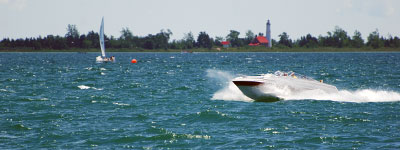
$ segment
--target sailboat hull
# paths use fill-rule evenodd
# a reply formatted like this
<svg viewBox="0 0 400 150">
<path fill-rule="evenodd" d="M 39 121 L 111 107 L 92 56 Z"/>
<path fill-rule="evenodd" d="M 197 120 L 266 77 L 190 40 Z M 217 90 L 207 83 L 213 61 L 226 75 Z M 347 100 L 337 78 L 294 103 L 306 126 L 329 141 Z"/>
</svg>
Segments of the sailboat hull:
<svg viewBox="0 0 400 150">
<path fill-rule="evenodd" d="M 96 61 L 99 62 L 100 62 L 104 61 L 102 57 L 101 56 L 97 56 L 99 57 L 96 57 Z"/>
<path fill-rule="evenodd" d="M 100 56 L 97 56 L 96 58 L 96 62 L 115 62 L 115 57 L 112 58 L 114 59 L 108 58 L 104 58 Z"/>
</svg>

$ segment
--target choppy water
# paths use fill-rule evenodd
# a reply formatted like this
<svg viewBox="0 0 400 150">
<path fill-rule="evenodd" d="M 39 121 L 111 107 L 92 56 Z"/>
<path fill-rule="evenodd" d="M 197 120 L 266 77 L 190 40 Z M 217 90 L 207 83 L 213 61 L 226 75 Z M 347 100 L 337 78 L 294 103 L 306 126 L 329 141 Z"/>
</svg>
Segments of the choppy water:
<svg viewBox="0 0 400 150">
<path fill-rule="evenodd" d="M 400 53 L 195 53 L 191 54 L 171 53 L 109 53 L 117 58 L 116 63 L 95 63 L 95 58 L 99 53 L 0 53 L 0 149 L 36 149 L 40 148 L 73 149 L 85 149 L 89 148 L 102 149 L 150 149 L 169 148 L 180 149 L 184 148 L 195 149 L 259 149 L 263 148 L 292 149 L 400 149 Z M 292 96 L 283 101 L 271 103 L 253 102 L 241 94 L 229 81 L 236 76 L 266 73 L 272 73 L 278 70 L 297 72 L 336 86 L 339 90 L 339 94 L 331 95 L 321 95 L 313 93 Z M 137 64 L 129 63 L 132 58 L 139 60 Z"/>
</svg>

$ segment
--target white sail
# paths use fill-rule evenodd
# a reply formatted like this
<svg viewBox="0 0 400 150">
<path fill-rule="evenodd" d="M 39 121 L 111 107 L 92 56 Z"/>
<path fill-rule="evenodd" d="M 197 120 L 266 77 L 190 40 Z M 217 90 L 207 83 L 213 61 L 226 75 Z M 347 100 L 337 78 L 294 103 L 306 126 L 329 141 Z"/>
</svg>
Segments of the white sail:
<svg viewBox="0 0 400 150">
<path fill-rule="evenodd" d="M 102 57 L 106 57 L 105 52 L 104 36 L 104 18 L 103 16 L 100 28 L 100 33 L 99 37 L 101 50 L 102 53 Z"/>
</svg>

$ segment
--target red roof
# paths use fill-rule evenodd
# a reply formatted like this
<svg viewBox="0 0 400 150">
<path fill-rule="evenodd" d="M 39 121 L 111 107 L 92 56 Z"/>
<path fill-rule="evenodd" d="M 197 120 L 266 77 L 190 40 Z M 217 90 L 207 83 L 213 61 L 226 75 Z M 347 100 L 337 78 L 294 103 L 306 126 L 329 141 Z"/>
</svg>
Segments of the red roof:
<svg viewBox="0 0 400 150">
<path fill-rule="evenodd" d="M 264 44 L 268 44 L 269 41 L 265 38 L 267 37 L 261 36 L 257 36 L 256 39 L 257 39 L 259 43 Z"/>
<path fill-rule="evenodd" d="M 229 45 L 231 43 L 228 41 L 222 41 L 221 44 L 224 45 Z"/>
</svg>

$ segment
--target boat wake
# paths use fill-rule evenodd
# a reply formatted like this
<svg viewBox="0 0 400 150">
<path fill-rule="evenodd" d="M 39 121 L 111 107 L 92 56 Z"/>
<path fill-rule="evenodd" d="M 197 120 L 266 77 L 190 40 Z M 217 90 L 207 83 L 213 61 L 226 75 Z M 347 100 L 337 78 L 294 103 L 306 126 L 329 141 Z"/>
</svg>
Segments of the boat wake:
<svg viewBox="0 0 400 150">
<path fill-rule="evenodd" d="M 278 85 L 274 86 L 269 85 L 261 88 L 266 93 L 273 93 L 278 96 L 284 100 L 306 100 L 304 99 L 313 100 L 326 100 L 342 102 L 354 102 L 358 103 L 369 102 L 389 102 L 400 101 L 400 94 L 399 92 L 383 90 L 365 89 L 361 89 L 353 91 L 347 90 L 340 90 L 334 93 L 328 93 L 322 90 L 315 89 L 315 90 L 298 91 L 292 90 L 285 86 Z M 216 100 L 239 101 L 252 102 L 253 100 L 244 95 L 236 85 L 232 81 L 236 76 L 224 71 L 209 69 L 207 72 L 207 77 L 216 81 L 223 87 L 213 94 L 211 99 Z"/>
</svg>

